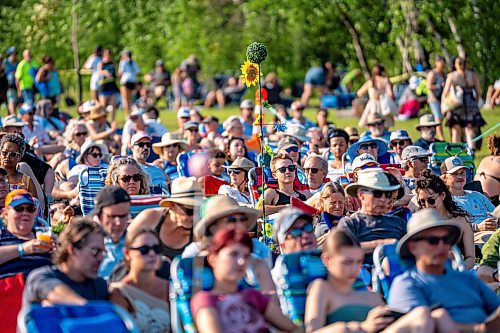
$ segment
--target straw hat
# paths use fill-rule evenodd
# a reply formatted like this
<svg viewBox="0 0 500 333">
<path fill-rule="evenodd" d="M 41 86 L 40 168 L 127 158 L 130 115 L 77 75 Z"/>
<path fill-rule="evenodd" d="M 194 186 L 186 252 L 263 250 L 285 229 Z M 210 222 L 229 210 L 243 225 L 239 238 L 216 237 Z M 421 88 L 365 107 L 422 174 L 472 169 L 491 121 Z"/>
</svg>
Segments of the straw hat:
<svg viewBox="0 0 500 333">
<path fill-rule="evenodd" d="M 170 133 L 166 133 L 161 137 L 161 141 L 158 143 L 154 143 L 153 146 L 153 150 L 156 154 L 161 155 L 164 147 L 165 147 L 176 144 L 180 145 L 182 151 L 187 149 L 187 142 L 183 140 L 179 139 L 179 137 L 174 134 Z"/>
<path fill-rule="evenodd" d="M 408 243 L 414 236 L 423 231 L 437 227 L 449 227 L 454 236 L 454 245 L 462 237 L 462 229 L 455 223 L 450 220 L 443 219 L 435 209 L 427 208 L 419 211 L 412 215 L 407 225 L 407 233 L 398 242 L 396 250 L 399 255 L 403 258 L 412 258 L 413 256 L 408 249 Z"/>
<path fill-rule="evenodd" d="M 420 130 L 421 127 L 431 127 L 441 125 L 441 123 L 435 120 L 434 116 L 430 114 L 429 114 L 422 116 L 419 120 L 419 124 L 415 126 L 416 130 Z"/>
<path fill-rule="evenodd" d="M 106 116 L 106 111 L 103 106 L 99 105 L 101 104 L 96 104 L 90 109 L 89 116 L 90 119 L 93 120 Z"/>
<path fill-rule="evenodd" d="M 194 234 L 195 238 L 200 239 L 205 236 L 209 227 L 219 219 L 230 215 L 239 213 L 248 216 L 247 229 L 250 230 L 256 225 L 256 221 L 260 213 L 255 209 L 243 206 L 240 206 L 236 200 L 228 196 L 222 195 L 216 195 L 205 201 L 205 202 L 202 206 L 200 214 L 202 217 L 200 221 L 195 224 L 194 229 Z"/>
<path fill-rule="evenodd" d="M 346 187 L 346 193 L 356 198 L 358 188 L 366 188 L 374 190 L 389 191 L 393 191 L 398 189 L 402 186 L 400 184 L 396 185 L 391 185 L 390 181 L 386 173 L 383 169 L 377 168 L 363 170 L 358 172 L 358 182 L 351 184 Z"/>
<path fill-rule="evenodd" d="M 169 207 L 172 203 L 176 203 L 187 206 L 195 206 L 201 203 L 201 199 L 203 195 L 201 190 L 195 177 L 180 177 L 173 180 L 171 186 L 171 197 L 161 200 L 159 204 L 163 207 Z"/>
<path fill-rule="evenodd" d="M 248 159 L 240 156 L 236 158 L 230 166 L 223 166 L 224 168 L 229 169 L 240 169 L 244 170 L 248 172 L 249 171 L 253 168 L 255 167 L 254 163 Z"/>
<path fill-rule="evenodd" d="M 99 144 L 91 140 L 88 140 L 84 142 L 84 143 L 81 147 L 80 151 L 80 155 L 76 158 L 76 164 L 80 164 L 84 163 L 83 158 L 86 152 L 90 150 L 91 148 L 95 147 L 99 148 L 103 156 L 107 154 L 108 154 L 108 150 L 106 146 L 101 144 Z"/>
</svg>

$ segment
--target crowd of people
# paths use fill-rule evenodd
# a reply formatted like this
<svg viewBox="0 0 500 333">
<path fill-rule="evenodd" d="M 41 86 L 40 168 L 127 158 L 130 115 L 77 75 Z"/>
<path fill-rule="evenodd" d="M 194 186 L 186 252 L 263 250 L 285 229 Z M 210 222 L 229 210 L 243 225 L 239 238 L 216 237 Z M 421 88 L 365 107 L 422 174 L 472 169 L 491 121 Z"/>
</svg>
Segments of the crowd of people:
<svg viewBox="0 0 500 333">
<path fill-rule="evenodd" d="M 393 89 L 380 64 L 374 67 L 372 77 L 356 94 L 369 97 L 357 128 L 338 128 L 328 122 L 328 109 L 320 108 L 314 121 L 303 115 L 316 85 L 332 91 L 341 84 L 332 65 L 307 72 L 305 92 L 300 101 L 281 94 L 278 78 L 270 73 L 265 80 L 269 100 L 275 107 L 277 125 L 264 127 L 262 139 L 256 116 L 260 106 L 242 98 L 246 90 L 236 78 L 229 78 L 227 87 L 220 84 L 206 96 L 205 107 L 238 102 L 241 114 L 219 119 L 216 111 L 206 116 L 190 103 L 201 94 L 200 61 L 191 55 L 171 76 L 160 59 L 144 78 L 152 86 L 140 87 L 140 69 L 129 50 L 122 51 L 117 69 L 110 50 L 98 47 L 83 66 L 92 72 L 90 87 L 92 99 L 78 106 L 78 116 L 71 118 L 57 108 L 62 89 L 52 57 L 45 56 L 39 69 L 28 50 L 23 51 L 23 60 L 17 64 L 15 48 L 9 48 L 4 66 L 10 83 L 7 98 L 9 114 L 3 118 L 0 136 L 0 278 L 21 273 L 25 280 L 21 314 L 35 304 L 49 305 L 66 304 L 85 305 L 88 301 L 105 300 L 120 306 L 130 314 L 142 332 L 170 332 L 177 327 L 170 316 L 175 285 L 168 282 L 178 275 L 176 261 L 192 258 L 193 265 L 207 266 L 214 280 L 208 289 L 193 272 L 191 284 L 193 292 L 189 311 L 198 332 L 265 332 L 271 330 L 296 332 L 493 332 L 499 327 L 499 309 L 500 211 L 498 204 L 500 168 L 500 137 L 494 133 L 487 138 L 490 152 L 475 169 L 466 163 L 468 157 L 474 161 L 475 137 L 483 122 L 478 104 L 481 94 L 477 76 L 467 68 L 465 59 L 457 58 L 454 71 L 446 75 L 444 60 L 439 57 L 427 78 L 427 98 L 432 114 L 422 114 L 416 127 L 421 136 L 412 138 L 406 130 L 395 128 L 399 114 Z M 326 276 L 308 282 L 302 321 L 293 319 L 282 281 L 286 272 L 277 263 L 277 256 L 318 253 Z M 409 264 L 392 282 L 388 294 L 380 293 L 368 282 L 362 292 L 353 286 L 363 270 L 376 276 L 374 268 L 380 249 L 394 244 L 397 260 Z M 452 155 L 436 163 L 432 145 L 443 141 L 442 121 L 451 129 L 452 142 L 466 142 L 467 155 Z M 161 123 L 156 101 L 163 98 L 172 85 L 178 128 L 170 131 Z M 103 184 L 88 202 L 82 191 L 95 179 L 90 176 L 95 171 Z M 443 113 L 440 106 L 449 107 L 447 97 L 460 91 L 461 104 Z M 160 198 L 150 207 L 133 212 L 139 198 Z M 388 256 L 381 264 L 388 276 L 394 267 Z M 114 113 L 124 111 L 125 124 L 120 128 Z M 490 91 L 489 106 L 499 97 Z M 261 139 L 267 148 L 261 156 Z M 412 107 L 406 101 L 399 110 Z"/>
</svg>

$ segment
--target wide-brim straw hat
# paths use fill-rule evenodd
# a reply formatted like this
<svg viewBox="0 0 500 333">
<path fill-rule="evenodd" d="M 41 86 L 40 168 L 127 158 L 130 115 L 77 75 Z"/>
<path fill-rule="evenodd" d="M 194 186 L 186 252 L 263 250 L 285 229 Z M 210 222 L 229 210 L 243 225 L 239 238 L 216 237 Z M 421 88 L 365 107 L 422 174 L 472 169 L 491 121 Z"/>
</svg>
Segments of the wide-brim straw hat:
<svg viewBox="0 0 500 333">
<path fill-rule="evenodd" d="M 357 190 L 361 188 L 365 188 L 373 190 L 389 191 L 393 191 L 398 189 L 402 186 L 400 184 L 396 185 L 391 185 L 390 181 L 386 173 L 383 169 L 379 168 L 375 168 L 363 170 L 358 172 L 358 182 L 351 184 L 346 187 L 346 193 L 354 197 L 358 196 L 357 195 Z"/>
<path fill-rule="evenodd" d="M 89 116 L 90 119 L 93 120 L 103 117 L 105 117 L 107 114 L 105 108 L 99 104 L 96 104 L 90 109 Z"/>
<path fill-rule="evenodd" d="M 80 155 L 76 158 L 76 164 L 80 164 L 84 163 L 83 158 L 86 152 L 90 150 L 91 148 L 95 147 L 99 148 L 103 156 L 108 154 L 108 150 L 106 146 L 102 144 L 97 143 L 91 140 L 86 140 L 81 147 L 80 151 Z"/>
<path fill-rule="evenodd" d="M 407 234 L 401 238 L 398 243 L 396 249 L 401 258 L 412 258 L 413 256 L 408 249 L 408 243 L 416 235 L 426 230 L 438 227 L 449 227 L 454 236 L 454 243 L 455 245 L 462 236 L 462 230 L 456 223 L 451 220 L 445 220 L 435 209 L 427 208 L 419 211 L 412 215 L 407 225 Z"/>
<path fill-rule="evenodd" d="M 223 166 L 224 168 L 229 169 L 240 169 L 244 170 L 248 172 L 249 171 L 253 168 L 255 167 L 254 163 L 248 159 L 240 156 L 236 158 L 230 166 Z"/>
<path fill-rule="evenodd" d="M 165 133 L 161 138 L 161 142 L 157 143 L 154 143 L 152 146 L 153 151 L 157 154 L 160 155 L 162 154 L 163 148 L 172 145 L 177 144 L 182 148 L 180 149 L 186 151 L 187 147 L 187 142 L 184 140 L 179 139 L 175 134 L 169 133 Z"/>
<path fill-rule="evenodd" d="M 191 207 L 199 206 L 202 202 L 203 194 L 195 177 L 180 177 L 173 180 L 171 186 L 171 194 L 169 198 L 166 198 L 160 201 L 160 206 L 165 207 L 170 207 L 172 203 L 175 203 L 187 206 L 193 206 Z"/>
<path fill-rule="evenodd" d="M 430 114 L 429 114 L 422 116 L 419 120 L 419 124 L 418 124 L 415 126 L 416 130 L 420 130 L 421 127 L 428 127 L 441 125 L 441 123 L 435 120 L 434 116 Z"/>
<path fill-rule="evenodd" d="M 248 231 L 255 227 L 257 218 L 259 217 L 259 211 L 255 209 L 243 206 L 240 206 L 236 200 L 228 196 L 222 195 L 215 195 L 206 201 L 202 207 L 200 213 L 203 218 L 194 225 L 194 236 L 196 239 L 200 239 L 205 236 L 209 227 L 215 223 L 219 219 L 230 215 L 239 213 L 248 216 L 247 227 Z"/>
</svg>

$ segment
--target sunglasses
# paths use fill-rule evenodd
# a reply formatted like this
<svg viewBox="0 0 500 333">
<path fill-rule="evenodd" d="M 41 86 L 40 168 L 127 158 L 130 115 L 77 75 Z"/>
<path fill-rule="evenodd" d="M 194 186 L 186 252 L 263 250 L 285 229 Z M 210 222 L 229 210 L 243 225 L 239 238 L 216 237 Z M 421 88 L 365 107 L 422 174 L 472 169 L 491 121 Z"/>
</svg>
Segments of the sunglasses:
<svg viewBox="0 0 500 333">
<path fill-rule="evenodd" d="M 80 136 L 84 136 L 88 135 L 88 132 L 79 132 L 75 133 L 75 136 L 79 137 Z"/>
<path fill-rule="evenodd" d="M 146 255 L 150 253 L 150 251 L 152 251 L 156 254 L 159 254 L 160 252 L 160 247 L 159 245 L 147 246 L 149 245 L 144 245 L 139 247 L 133 248 L 129 248 L 129 250 L 135 250 L 140 252 L 142 256 L 143 255 Z"/>
<path fill-rule="evenodd" d="M 427 203 L 430 205 L 434 205 L 436 202 L 436 200 L 439 195 L 438 195 L 434 197 L 435 198 L 430 197 L 426 199 L 419 199 L 418 202 L 421 207 L 424 207 L 426 204 Z"/>
<path fill-rule="evenodd" d="M 453 245 L 455 238 L 452 234 L 440 237 L 435 236 L 421 237 L 415 238 L 411 240 L 416 242 L 424 240 L 429 244 L 434 246 L 438 245 L 441 241 L 448 245 Z"/>
<path fill-rule="evenodd" d="M 128 175 L 122 176 L 121 175 L 120 180 L 125 183 L 129 183 L 132 180 L 136 182 L 138 182 L 142 180 L 142 175 L 138 174 L 133 174 L 135 175 Z"/>
<path fill-rule="evenodd" d="M 189 130 L 187 131 L 194 132 L 199 132 L 199 129 L 197 128 L 190 128 L 186 130 Z"/>
<path fill-rule="evenodd" d="M 381 198 L 384 196 L 387 198 L 392 198 L 393 192 L 394 191 L 390 191 L 372 190 L 364 190 L 364 192 L 372 194 L 374 198 Z"/>
<path fill-rule="evenodd" d="M 188 216 L 193 216 L 194 214 L 194 208 L 190 208 L 182 205 L 178 205 L 178 206 L 184 213 L 185 214 Z"/>
<path fill-rule="evenodd" d="M 229 173 L 235 173 L 233 174 L 238 175 L 242 172 L 244 171 L 240 169 L 229 169 Z"/>
<path fill-rule="evenodd" d="M 295 165 L 290 165 L 287 167 L 281 167 L 276 170 L 280 172 L 281 173 L 285 173 L 286 171 L 287 170 L 291 172 L 294 172 L 296 169 Z"/>
<path fill-rule="evenodd" d="M 20 206 L 12 207 L 16 212 L 20 213 L 26 211 L 29 213 L 34 213 L 36 211 L 36 207 L 33 205 L 28 205 L 26 206 Z"/>
<path fill-rule="evenodd" d="M 100 153 L 91 153 L 87 155 L 94 157 L 95 158 L 102 158 L 103 155 Z"/>
<path fill-rule="evenodd" d="M 398 146 L 398 145 L 402 146 L 406 144 L 407 140 L 395 140 L 390 143 L 394 146 Z"/>
<path fill-rule="evenodd" d="M 22 156 L 19 152 L 11 151 L 1 151 L 2 156 L 6 158 L 8 157 L 11 158 L 17 158 Z"/>
<path fill-rule="evenodd" d="M 294 228 L 290 230 L 288 234 L 294 239 L 301 237 L 303 233 L 312 233 L 314 230 L 314 228 L 312 224 L 311 223 L 307 223 L 300 228 Z"/>
<path fill-rule="evenodd" d="M 307 173 L 311 172 L 312 174 L 316 174 L 321 170 L 318 168 L 304 168 L 305 173 Z"/>
<path fill-rule="evenodd" d="M 230 216 L 225 217 L 224 220 L 225 222 L 230 224 L 239 222 L 244 223 L 248 222 L 249 218 L 246 216 L 238 217 L 230 215 Z"/>
<path fill-rule="evenodd" d="M 108 251 L 96 248 L 90 248 L 92 249 L 88 249 L 88 253 L 89 253 L 95 258 L 97 258 L 101 253 L 103 257 L 106 256 L 107 252 Z"/>
<path fill-rule="evenodd" d="M 378 148 L 378 147 L 377 143 L 373 142 L 369 143 L 365 143 L 361 144 L 360 145 L 358 149 L 359 150 L 368 150 L 369 148 L 374 149 Z"/>
<path fill-rule="evenodd" d="M 363 170 L 373 168 L 378 168 L 379 166 L 375 164 L 368 164 L 361 166 L 361 168 L 359 169 Z"/>
<path fill-rule="evenodd" d="M 299 148 L 297 147 L 291 147 L 284 150 L 288 153 L 293 152 L 298 152 L 299 150 Z"/>
<path fill-rule="evenodd" d="M 367 124 L 367 126 L 379 126 L 384 125 L 384 121 L 380 121 L 378 122 Z"/>
<path fill-rule="evenodd" d="M 152 147 L 152 143 L 150 142 L 139 142 L 141 143 L 136 143 L 135 146 L 137 146 L 141 148 L 150 148 Z"/>
<path fill-rule="evenodd" d="M 420 158 L 415 158 L 411 161 L 415 161 L 417 160 L 421 162 L 422 163 L 427 164 L 429 163 L 429 159 L 426 157 L 418 157 Z"/>
</svg>

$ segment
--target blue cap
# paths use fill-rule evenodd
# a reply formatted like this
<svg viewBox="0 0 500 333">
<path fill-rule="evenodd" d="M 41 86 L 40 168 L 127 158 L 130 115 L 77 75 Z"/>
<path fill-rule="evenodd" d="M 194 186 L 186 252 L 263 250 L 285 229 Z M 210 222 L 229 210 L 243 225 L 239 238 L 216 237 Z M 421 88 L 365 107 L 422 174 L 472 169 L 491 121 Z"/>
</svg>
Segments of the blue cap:
<svg viewBox="0 0 500 333">
<path fill-rule="evenodd" d="M 391 131 L 390 140 L 388 141 L 393 142 L 391 141 L 399 139 L 402 140 L 406 140 L 411 139 L 407 131 L 405 130 L 396 130 L 392 132 Z"/>
<path fill-rule="evenodd" d="M 34 110 L 34 106 L 30 104 L 25 103 L 24 102 L 20 108 L 19 112 L 20 116 L 21 116 L 29 112 L 33 112 Z"/>
<path fill-rule="evenodd" d="M 12 54 L 17 52 L 17 51 L 16 47 L 12 46 L 13 47 L 9 47 L 7 50 L 7 56 L 10 56 Z"/>
</svg>

